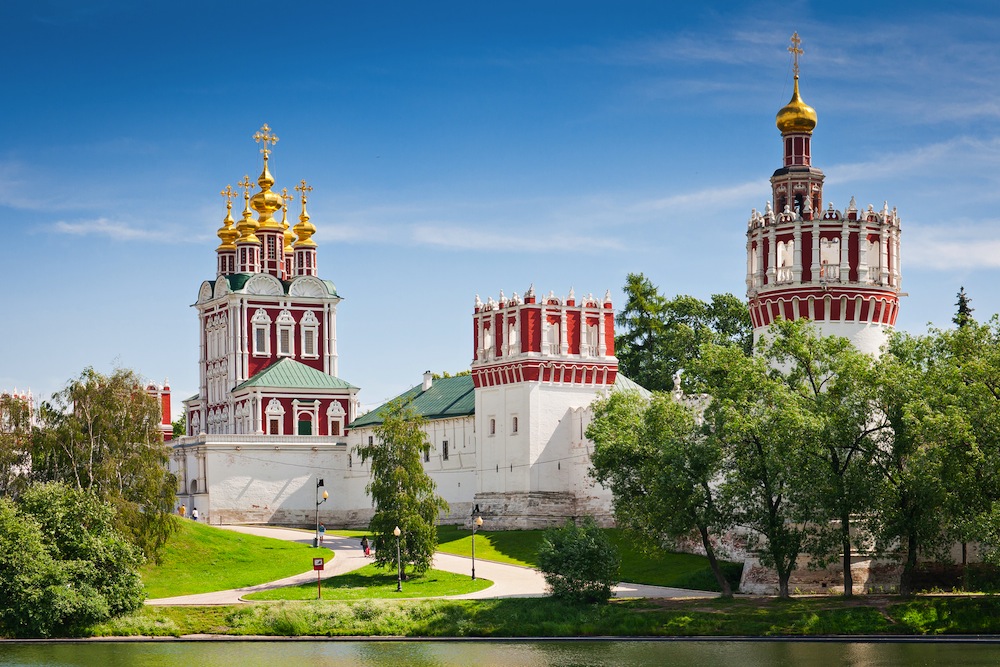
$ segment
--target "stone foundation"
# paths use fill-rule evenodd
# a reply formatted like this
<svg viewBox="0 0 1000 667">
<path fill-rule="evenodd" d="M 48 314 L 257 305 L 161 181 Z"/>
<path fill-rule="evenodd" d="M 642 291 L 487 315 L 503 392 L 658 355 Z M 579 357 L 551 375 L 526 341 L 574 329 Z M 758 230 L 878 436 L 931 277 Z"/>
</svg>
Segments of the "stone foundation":
<svg viewBox="0 0 1000 667">
<path fill-rule="evenodd" d="M 851 569 L 854 584 L 853 592 L 857 594 L 870 593 L 880 593 L 898 589 L 900 573 L 903 567 L 895 562 L 871 558 L 862 555 L 852 558 Z M 820 569 L 808 569 L 806 558 L 800 558 L 798 566 L 789 579 L 789 589 L 792 594 L 844 594 L 843 567 L 839 564 Z M 755 557 L 748 557 L 745 562 L 739 589 L 741 593 L 767 595 L 776 595 L 778 591 L 778 577 L 774 569 L 763 567 Z"/>
<path fill-rule="evenodd" d="M 595 505 L 586 498 L 581 498 L 575 494 L 559 492 L 524 492 L 522 493 L 478 493 L 475 497 L 475 504 L 479 505 L 481 515 L 484 521 L 483 530 L 501 530 L 542 529 L 563 525 L 567 519 L 574 519 L 590 516 L 602 527 L 609 527 L 614 525 L 613 517 L 607 507 L 595 514 Z"/>
</svg>

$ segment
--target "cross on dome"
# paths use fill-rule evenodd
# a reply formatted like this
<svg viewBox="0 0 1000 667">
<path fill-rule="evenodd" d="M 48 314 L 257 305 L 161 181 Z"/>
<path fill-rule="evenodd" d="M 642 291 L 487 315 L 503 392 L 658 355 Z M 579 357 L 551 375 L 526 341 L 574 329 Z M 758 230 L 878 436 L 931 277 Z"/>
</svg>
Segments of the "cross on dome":
<svg viewBox="0 0 1000 667">
<path fill-rule="evenodd" d="M 263 155 L 266 162 L 271 151 L 270 145 L 272 146 L 278 142 L 279 138 L 275 135 L 271 133 L 271 128 L 265 123 L 258 132 L 256 132 L 253 136 L 256 143 L 263 143 L 264 147 L 260 151 Z"/>
<path fill-rule="evenodd" d="M 799 76 L 799 70 L 798 59 L 804 52 L 801 48 L 801 40 L 796 32 L 794 32 L 791 38 L 791 45 L 787 50 L 793 54 L 793 73 L 796 78 Z"/>
</svg>

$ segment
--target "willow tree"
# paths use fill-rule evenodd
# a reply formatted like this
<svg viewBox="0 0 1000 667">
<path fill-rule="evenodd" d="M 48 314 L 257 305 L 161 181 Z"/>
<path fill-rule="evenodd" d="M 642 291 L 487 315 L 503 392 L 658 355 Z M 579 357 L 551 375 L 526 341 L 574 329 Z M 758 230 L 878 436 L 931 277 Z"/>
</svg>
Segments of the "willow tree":
<svg viewBox="0 0 1000 667">
<path fill-rule="evenodd" d="M 436 526 L 439 513 L 448 509 L 447 503 L 435 493 L 436 485 L 423 468 L 422 457 L 431 447 L 423 430 L 424 420 L 412 408 L 401 402 L 393 402 L 385 409 L 381 423 L 375 427 L 372 442 L 357 449 L 363 463 L 370 461 L 371 480 L 366 488 L 375 508 L 375 512 L 369 524 L 373 537 L 376 564 L 387 568 L 396 566 L 397 544 L 393 531 L 397 526 L 400 530 L 399 542 L 402 575 L 405 579 L 407 566 L 417 574 L 429 569 L 438 542 Z"/>
</svg>

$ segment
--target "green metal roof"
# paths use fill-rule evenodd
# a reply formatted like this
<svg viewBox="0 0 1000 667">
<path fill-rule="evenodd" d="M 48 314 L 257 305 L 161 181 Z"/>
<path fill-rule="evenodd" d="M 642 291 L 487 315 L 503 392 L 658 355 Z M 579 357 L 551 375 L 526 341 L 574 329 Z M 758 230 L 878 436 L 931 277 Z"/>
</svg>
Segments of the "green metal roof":
<svg viewBox="0 0 1000 667">
<path fill-rule="evenodd" d="M 239 273 L 223 275 L 221 278 L 227 281 L 230 292 L 238 292 L 243 289 L 247 282 L 256 274 Z M 329 280 L 321 279 L 321 281 L 328 291 L 331 296 L 338 296 L 335 284 Z M 281 282 L 284 293 L 288 293 L 292 280 L 284 280 L 279 282 Z M 213 286 L 213 291 L 218 281 L 209 281 Z"/>
<path fill-rule="evenodd" d="M 336 377 L 322 372 L 289 358 L 283 358 L 267 367 L 236 387 L 234 391 L 250 387 L 284 388 L 301 389 L 348 389 L 354 387 L 347 382 Z"/>
<path fill-rule="evenodd" d="M 350 428 L 355 428 L 380 424 L 382 420 L 382 416 L 393 401 L 399 401 L 409 406 L 420 416 L 429 420 L 470 416 L 474 414 L 475 402 L 473 381 L 470 375 L 435 379 L 430 388 L 424 391 L 421 384 L 414 387 L 385 404 L 357 418 L 351 423 Z"/>
<path fill-rule="evenodd" d="M 652 396 L 651 392 L 634 381 L 628 378 L 619 371 L 612 387 L 612 391 L 624 392 L 629 391 L 635 392 L 647 400 Z"/>
</svg>

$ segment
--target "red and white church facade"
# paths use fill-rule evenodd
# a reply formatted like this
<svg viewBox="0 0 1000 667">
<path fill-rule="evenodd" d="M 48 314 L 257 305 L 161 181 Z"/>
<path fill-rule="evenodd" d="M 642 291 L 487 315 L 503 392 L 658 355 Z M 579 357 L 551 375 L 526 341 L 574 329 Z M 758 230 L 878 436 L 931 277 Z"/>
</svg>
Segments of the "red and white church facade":
<svg viewBox="0 0 1000 667">
<path fill-rule="evenodd" d="M 254 137 L 263 144 L 263 167 L 255 187 L 247 176 L 239 184 L 245 204 L 240 221 L 232 219 L 232 201 L 240 192 L 225 188 L 227 213 L 219 230 L 215 278 L 202 283 L 195 306 L 199 323 L 200 393 L 184 401 L 188 432 L 173 441 L 172 470 L 178 477 L 178 500 L 210 523 L 258 522 L 311 524 L 317 516 L 331 525 L 365 525 L 373 510 L 365 490 L 370 474 L 355 452 L 374 437 L 380 408 L 358 418 L 358 388 L 337 377 L 337 307 L 341 299 L 333 283 L 319 278 L 314 227 L 306 210 L 308 187 L 303 180 L 296 186 L 302 206 L 298 224 L 288 228 L 286 190 L 276 194 L 267 159 L 277 139 L 266 125 Z M 590 444 L 584 436 L 592 401 L 622 382 L 614 353 L 614 315 L 609 293 L 602 299 L 535 295 L 530 288 L 522 299 L 516 295 L 474 304 L 472 375 L 434 383 L 429 374 L 405 396 L 433 406 L 449 400 L 450 409 L 425 414 L 432 451 L 424 465 L 451 506 L 450 519 L 466 518 L 477 504 L 494 527 L 560 524 L 566 517 L 588 514 L 610 520 L 610 494 L 593 484 L 588 475 Z M 329 492 L 329 500 L 317 506 L 320 488 Z"/>
</svg>

